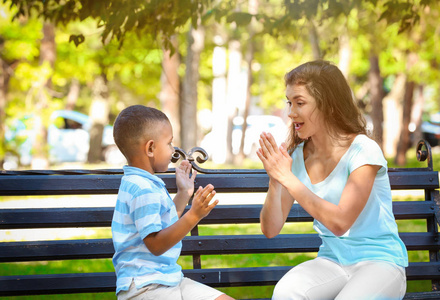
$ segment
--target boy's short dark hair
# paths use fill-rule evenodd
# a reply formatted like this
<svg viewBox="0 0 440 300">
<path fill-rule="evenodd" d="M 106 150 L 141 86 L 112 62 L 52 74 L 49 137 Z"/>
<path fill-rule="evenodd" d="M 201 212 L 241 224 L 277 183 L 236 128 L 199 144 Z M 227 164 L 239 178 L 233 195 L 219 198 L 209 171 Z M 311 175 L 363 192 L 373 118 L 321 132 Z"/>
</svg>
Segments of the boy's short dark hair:
<svg viewBox="0 0 440 300">
<path fill-rule="evenodd" d="M 156 127 L 157 123 L 166 121 L 169 122 L 168 118 L 164 113 L 157 109 L 140 105 L 133 105 L 122 110 L 116 119 L 113 128 L 113 136 L 116 144 L 128 161 L 132 150 L 140 143 L 144 143 L 153 138 L 156 132 Z"/>
</svg>

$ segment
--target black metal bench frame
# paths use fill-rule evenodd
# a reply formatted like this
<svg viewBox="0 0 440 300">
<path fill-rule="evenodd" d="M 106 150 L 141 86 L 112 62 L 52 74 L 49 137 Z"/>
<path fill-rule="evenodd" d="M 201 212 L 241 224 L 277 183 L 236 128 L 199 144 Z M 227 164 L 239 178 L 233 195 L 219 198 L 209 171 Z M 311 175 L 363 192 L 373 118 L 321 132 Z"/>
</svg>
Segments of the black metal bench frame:
<svg viewBox="0 0 440 300">
<path fill-rule="evenodd" d="M 193 269 L 183 270 L 186 276 L 215 287 L 254 286 L 274 285 L 292 266 L 263 266 L 248 268 L 203 268 L 201 255 L 214 255 L 266 253 L 316 252 L 320 244 L 320 239 L 317 234 L 282 234 L 270 240 L 261 235 L 232 235 L 200 236 L 197 227 L 183 241 L 182 255 L 189 255 L 193 257 Z M 432 280 L 432 291 L 408 293 L 404 299 L 440 299 L 440 247 L 438 227 L 440 214 L 439 178 L 438 171 L 433 170 L 431 148 L 426 142 L 421 141 L 417 148 L 417 154 L 420 161 L 427 161 L 427 167 L 388 169 L 392 190 L 424 190 L 425 201 L 397 201 L 392 204 L 396 219 L 425 219 L 427 227 L 425 232 L 399 232 L 409 251 L 420 250 L 429 251 L 429 262 L 411 262 L 406 271 L 408 280 Z M 113 170 L 5 171 L 0 172 L 0 196 L 35 195 L 74 195 L 117 194 L 123 170 Z M 111 272 L 97 273 L 5 276 L 0 276 L 0 296 L 79 293 L 94 292 L 115 292 L 115 274 Z M 88 227 L 110 227 L 114 207 L 94 207 L 92 208 L 56 208 L 0 209 L 0 230 L 10 229 Z M 0 263 L 13 262 L 105 258 L 111 258 L 114 251 L 111 239 L 78 239 L 74 240 L 7 242 L 0 243 Z M 267 191 L 268 177 L 264 170 L 211 170 L 203 169 L 195 162 L 202 163 L 208 159 L 202 148 L 194 148 L 187 154 L 176 147 L 175 162 L 181 157 L 189 159 L 194 168 L 199 172 L 196 179 L 196 187 L 212 183 L 217 192 L 236 193 L 254 193 Z M 242 224 L 259 223 L 260 204 L 245 205 L 219 205 L 199 224 Z M 287 220 L 289 222 L 311 222 L 312 218 L 296 203 L 292 208 Z M 170 193 L 176 193 L 174 170 L 159 175 L 165 182 Z"/>
</svg>

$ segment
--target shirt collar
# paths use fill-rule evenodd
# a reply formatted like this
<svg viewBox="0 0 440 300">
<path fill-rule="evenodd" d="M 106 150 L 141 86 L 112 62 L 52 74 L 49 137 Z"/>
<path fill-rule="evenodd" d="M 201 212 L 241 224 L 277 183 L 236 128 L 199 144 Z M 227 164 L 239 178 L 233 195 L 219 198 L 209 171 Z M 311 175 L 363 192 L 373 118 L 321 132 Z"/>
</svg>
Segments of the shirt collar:
<svg viewBox="0 0 440 300">
<path fill-rule="evenodd" d="M 124 166 L 123 167 L 124 175 L 137 175 L 148 179 L 161 185 L 165 186 L 165 182 L 162 179 L 155 175 L 148 172 L 148 171 L 135 167 L 126 165 Z"/>
</svg>

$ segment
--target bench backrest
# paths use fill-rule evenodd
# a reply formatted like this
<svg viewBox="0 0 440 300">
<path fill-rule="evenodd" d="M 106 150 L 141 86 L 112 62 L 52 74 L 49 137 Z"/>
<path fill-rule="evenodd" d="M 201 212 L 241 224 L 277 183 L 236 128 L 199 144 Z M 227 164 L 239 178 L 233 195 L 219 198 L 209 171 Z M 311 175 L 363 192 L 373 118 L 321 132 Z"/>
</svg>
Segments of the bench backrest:
<svg viewBox="0 0 440 300">
<path fill-rule="evenodd" d="M 183 241 L 182 255 L 189 255 L 193 257 L 193 269 L 183 270 L 186 276 L 215 287 L 259 285 L 271 285 L 276 283 L 291 266 L 260 266 L 248 268 L 211 268 L 203 262 L 203 255 L 249 254 L 266 253 L 316 253 L 321 242 L 317 233 L 286 233 L 269 240 L 260 234 L 247 235 L 243 234 L 231 235 L 200 235 L 198 226 Z M 439 174 L 428 164 L 427 168 L 390 169 L 389 174 L 392 190 L 423 190 L 424 199 L 408 199 L 404 201 L 394 201 L 393 206 L 395 218 L 399 220 L 426 220 L 426 230 L 415 232 L 399 232 L 409 251 L 427 251 L 430 261 L 411 262 L 407 270 L 407 280 L 432 280 L 433 290 L 440 288 L 440 244 L 438 231 L 439 205 Z M 4 172 L 0 177 L 0 196 L 25 195 L 76 195 L 117 194 L 123 170 L 64 170 L 62 171 L 38 171 Z M 50 208 L 0 209 L 0 229 L 103 227 L 110 227 L 114 207 L 91 207 L 89 208 Z M 114 252 L 111 239 L 79 239 L 75 240 L 30 241 L 0 243 L 0 263 L 14 262 L 106 258 L 111 258 Z M 17 295 L 55 293 L 101 292 L 115 290 L 115 276 L 113 272 L 101 273 L 12 276 L 0 276 L 0 295 Z M 212 183 L 218 193 L 255 193 L 268 191 L 268 177 L 264 170 L 210 170 L 202 169 L 190 158 L 192 164 L 200 172 L 196 179 L 196 187 Z M 243 204 L 241 205 L 219 205 L 204 219 L 200 222 L 200 226 L 211 224 L 247 224 L 259 223 L 260 204 Z M 287 222 L 310 222 L 314 220 L 299 205 L 294 204 L 289 214 Z M 165 182 L 170 193 L 176 193 L 175 177 L 171 169 L 168 173 L 159 175 Z"/>
</svg>

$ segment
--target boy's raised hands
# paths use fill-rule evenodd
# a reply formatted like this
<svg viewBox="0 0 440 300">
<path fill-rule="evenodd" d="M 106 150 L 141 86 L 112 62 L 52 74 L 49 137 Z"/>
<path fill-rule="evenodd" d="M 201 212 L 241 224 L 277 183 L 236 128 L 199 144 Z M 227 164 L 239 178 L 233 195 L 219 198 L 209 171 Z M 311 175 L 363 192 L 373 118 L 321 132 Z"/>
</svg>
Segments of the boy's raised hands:
<svg viewBox="0 0 440 300">
<path fill-rule="evenodd" d="M 197 190 L 195 194 L 193 199 L 191 208 L 189 212 L 194 212 L 195 216 L 201 219 L 207 216 L 216 205 L 218 204 L 219 200 L 215 200 L 214 202 L 210 204 L 211 200 L 212 200 L 216 193 L 213 185 L 209 184 L 203 188 L 200 186 Z"/>
</svg>

